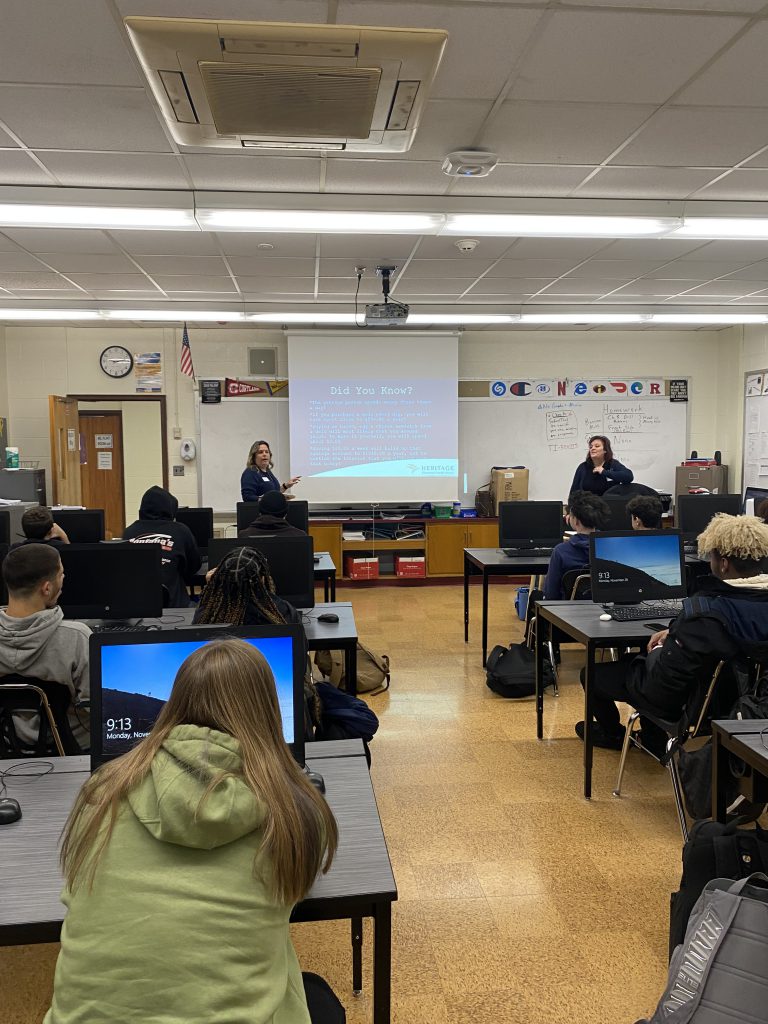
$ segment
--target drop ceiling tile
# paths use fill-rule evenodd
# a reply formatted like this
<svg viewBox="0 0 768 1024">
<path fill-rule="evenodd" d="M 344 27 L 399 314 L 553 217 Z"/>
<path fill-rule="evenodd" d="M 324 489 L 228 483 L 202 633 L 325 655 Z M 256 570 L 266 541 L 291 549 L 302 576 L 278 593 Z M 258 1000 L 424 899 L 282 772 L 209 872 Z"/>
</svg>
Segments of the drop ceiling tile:
<svg viewBox="0 0 768 1024">
<path fill-rule="evenodd" d="M 140 231 L 120 230 L 110 232 L 110 236 L 123 248 L 132 255 L 183 256 L 215 256 L 220 254 L 216 238 L 213 234 L 194 231 Z"/>
<path fill-rule="evenodd" d="M 764 294 L 762 295 L 757 295 L 746 298 L 733 300 L 729 304 L 746 306 L 751 305 L 768 305 L 768 294 Z"/>
<path fill-rule="evenodd" d="M 768 259 L 768 241 L 732 240 L 717 240 L 712 242 L 699 241 L 697 250 L 685 254 L 686 260 L 703 260 L 707 262 L 728 261 L 736 261 L 744 265 L 754 263 L 763 259 Z"/>
<path fill-rule="evenodd" d="M 713 179 L 724 168 L 652 167 L 625 167 L 611 164 L 603 168 L 585 184 L 575 190 L 573 195 L 578 197 L 611 198 L 648 198 L 677 199 L 686 198 Z M 617 159 L 624 160 L 623 153 Z"/>
<path fill-rule="evenodd" d="M 115 247 L 106 234 L 100 230 L 80 229 L 14 228 L 5 228 L 2 233 L 16 243 L 29 251 L 37 253 L 65 253 L 72 252 L 95 253 L 115 253 Z"/>
<path fill-rule="evenodd" d="M 68 274 L 67 276 L 78 285 L 88 291 L 95 290 L 103 291 L 109 289 L 142 289 L 151 285 L 143 275 L 135 274 L 97 274 Z"/>
<path fill-rule="evenodd" d="M 362 260 L 370 265 L 372 260 L 376 263 L 385 263 L 391 261 L 401 261 L 409 256 L 418 241 L 418 236 L 382 235 L 334 235 L 328 234 L 320 236 L 320 252 L 323 257 L 347 258 L 356 261 Z"/>
<path fill-rule="evenodd" d="M 318 292 L 325 297 L 334 296 L 348 300 L 354 300 L 355 291 L 357 284 L 354 274 L 343 277 L 332 276 L 328 277 L 320 277 L 318 284 Z M 366 301 L 383 301 L 380 280 L 373 278 L 368 279 L 364 277 L 361 282 L 358 299 Z"/>
<path fill-rule="evenodd" d="M 326 0 L 260 0 L 257 12 L 251 0 L 218 0 L 214 15 L 209 0 L 116 0 L 116 5 L 122 16 L 152 16 L 198 18 L 206 19 L 217 16 L 220 20 L 252 21 L 252 20 L 297 22 L 317 24 L 326 21 Z"/>
<path fill-rule="evenodd" d="M 491 260 L 465 260 L 461 258 L 440 260 L 433 260 L 416 258 L 411 261 L 404 273 L 406 278 L 425 279 L 445 278 L 454 280 L 463 279 L 472 281 L 491 267 Z"/>
<path fill-rule="evenodd" d="M 743 296 L 755 291 L 761 290 L 760 286 L 750 287 L 745 286 L 746 282 L 731 279 L 727 280 L 722 279 L 710 282 L 689 290 L 685 293 L 692 296 L 708 296 L 720 298 L 731 298 Z"/>
<path fill-rule="evenodd" d="M 421 279 L 411 278 L 407 276 L 401 281 L 396 281 L 393 291 L 399 296 L 439 295 L 456 297 L 466 290 L 471 283 L 465 279 L 456 280 L 440 279 Z"/>
<path fill-rule="evenodd" d="M 37 150 L 36 155 L 63 186 L 98 188 L 115 188 L 184 189 L 190 187 L 176 157 L 172 155 L 120 153 L 68 153 Z"/>
<path fill-rule="evenodd" d="M 419 162 L 412 160 L 337 159 L 328 161 L 326 176 L 326 192 L 352 193 L 419 194 L 425 195 L 442 194 L 447 190 L 451 180 L 442 173 L 438 162 Z"/>
<path fill-rule="evenodd" d="M 231 277 L 215 277 L 186 275 L 180 276 L 153 275 L 153 278 L 160 288 L 164 290 L 195 290 L 208 292 L 235 293 L 236 289 Z"/>
<path fill-rule="evenodd" d="M 591 257 L 608 245 L 608 240 L 603 239 L 547 238 L 519 238 L 507 254 L 507 258 L 520 259 L 569 259 L 575 262 Z"/>
<path fill-rule="evenodd" d="M 679 259 L 664 267 L 651 271 L 645 276 L 652 279 L 689 281 L 706 281 L 732 273 L 740 268 L 739 262 L 716 262 L 692 261 L 685 259 Z"/>
<path fill-rule="evenodd" d="M 265 290 L 254 292 L 244 293 L 242 297 L 243 301 L 261 303 L 271 302 L 278 303 L 299 302 L 303 303 L 314 299 L 314 283 L 313 287 L 301 292 L 289 288 L 284 290 L 272 291 Z M 293 308 L 291 305 L 284 308 Z"/>
<path fill-rule="evenodd" d="M 218 257 L 158 256 L 133 256 L 142 268 L 151 275 L 163 274 L 171 276 L 187 275 L 200 276 L 212 276 L 216 277 L 229 276 L 224 260 Z"/>
<path fill-rule="evenodd" d="M 768 47 L 768 24 L 759 21 L 742 37 L 676 97 L 676 102 L 686 104 L 720 106 L 768 106 L 768 67 L 765 60 L 765 54 Z"/>
<path fill-rule="evenodd" d="M 140 85 L 140 79 L 115 20 L 106 4 L 83 3 L 79 0 L 57 0 L 53 3 L 31 3 L 17 0 L 3 18 L 2 65 L 2 79 L 6 82 L 96 83 L 106 85 Z"/>
<path fill-rule="evenodd" d="M 740 108 L 699 108 L 678 106 L 662 110 L 621 153 L 617 161 L 623 165 L 638 165 L 704 167 L 729 167 L 746 158 L 763 146 L 768 145 L 768 109 Z"/>
<path fill-rule="evenodd" d="M 699 240 L 645 239 L 619 239 L 607 245 L 600 253 L 600 259 L 626 259 L 630 260 L 639 259 L 657 259 L 663 263 L 697 251 L 705 244 Z"/>
<path fill-rule="evenodd" d="M 507 280 L 485 277 L 474 284 L 467 296 L 492 295 L 508 295 L 512 294 L 529 295 L 535 294 L 551 283 L 551 278 L 535 279 L 522 279 L 518 278 Z"/>
<path fill-rule="evenodd" d="M 768 260 L 762 260 L 729 275 L 729 279 L 747 281 L 751 282 L 762 281 L 768 283 Z"/>
<path fill-rule="evenodd" d="M 495 98 L 523 51 L 530 35 L 544 12 L 503 7 L 482 6 L 479 11 L 471 4 L 451 5 L 389 2 L 385 4 L 372 4 L 358 0 L 340 0 L 336 19 L 340 23 L 402 27 L 441 28 L 448 31 L 449 37 L 443 58 L 431 94 L 443 98 Z"/>
<path fill-rule="evenodd" d="M 658 297 L 662 298 L 677 294 L 680 290 L 680 282 L 646 280 L 636 280 L 613 292 L 613 296 L 620 297 L 634 296 L 643 298 Z"/>
<path fill-rule="evenodd" d="M 69 274 L 80 273 L 109 274 L 125 273 L 133 275 L 137 273 L 136 267 L 124 256 L 117 252 L 112 255 L 104 254 L 74 253 L 56 253 L 40 254 L 40 258 L 58 271 Z"/>
<path fill-rule="evenodd" d="M 512 97 L 519 99 L 604 102 L 607 97 L 618 103 L 662 103 L 678 88 L 743 25 L 745 19 L 700 17 L 685 15 L 635 13 L 628 11 L 620 14 L 581 10 L 554 12 L 541 38 L 526 56 L 512 91 Z"/>
<path fill-rule="evenodd" d="M 274 256 L 281 257 L 314 257 L 317 237 L 313 234 L 285 234 L 222 232 L 212 237 L 217 238 L 222 249 L 228 256 L 257 257 L 270 258 Z M 257 248 L 261 244 L 273 247 L 263 250 Z"/>
<path fill-rule="evenodd" d="M 503 162 L 549 164 L 596 164 L 604 159 L 654 112 L 654 105 L 599 103 L 555 103 L 505 100 L 481 139 L 483 147 L 495 151 Z"/>
<path fill-rule="evenodd" d="M 567 166 L 523 165 L 515 166 L 506 164 L 498 166 L 487 178 L 456 178 L 450 194 L 466 196 L 491 196 L 495 195 L 508 196 L 558 197 L 567 196 L 586 176 L 593 168 L 586 166 Z"/>
<path fill-rule="evenodd" d="M 23 150 L 17 149 L 15 150 L 0 150 L 0 185 L 57 185 L 56 179 L 42 170 L 36 162 Z"/>
<path fill-rule="evenodd" d="M 567 276 L 568 281 L 574 278 L 588 278 L 601 280 L 626 281 L 641 277 L 658 268 L 662 261 L 656 260 L 608 260 L 600 258 L 595 258 L 573 269 Z"/>
<path fill-rule="evenodd" d="M 55 289 L 33 289 L 15 288 L 12 293 L 14 298 L 37 300 L 46 299 L 63 300 L 64 298 L 82 300 L 88 298 L 81 292 L 75 291 L 63 281 L 64 287 Z"/>
<path fill-rule="evenodd" d="M 68 283 L 65 279 L 54 273 L 40 272 L 15 273 L 11 272 L 0 273 L 0 286 L 9 290 L 24 289 L 43 289 L 77 291 L 74 285 Z"/>
<path fill-rule="evenodd" d="M 277 278 L 255 277 L 240 277 L 237 282 L 244 294 L 259 296 L 263 293 L 272 292 L 284 294 L 298 294 L 313 293 L 315 284 L 314 277 L 297 277 Z"/>
<path fill-rule="evenodd" d="M 446 258 L 455 258 L 458 252 L 456 245 L 457 238 L 443 237 L 423 236 L 420 241 L 416 254 L 419 258 L 439 259 Z M 514 244 L 512 239 L 488 237 L 477 239 L 479 244 L 470 258 L 485 258 L 494 260 L 504 255 Z M 415 244 L 418 239 L 410 240 Z"/>
<path fill-rule="evenodd" d="M 574 260 L 540 259 L 502 259 L 491 267 L 486 277 L 491 279 L 532 278 L 554 280 L 574 269 Z"/>
<path fill-rule="evenodd" d="M 253 151 L 248 153 L 219 153 L 203 155 L 184 153 L 183 159 L 191 176 L 194 188 L 217 190 L 244 190 L 277 192 L 308 191 L 318 191 L 320 179 L 320 157 L 290 156 L 284 157 L 264 156 L 262 152 Z"/>
<path fill-rule="evenodd" d="M 315 259 L 266 256 L 267 257 L 232 257 L 228 260 L 232 269 L 236 276 L 282 278 L 291 276 L 302 277 L 310 277 L 314 275 L 315 267 Z"/>
<path fill-rule="evenodd" d="M 696 305 L 705 306 L 722 305 L 725 300 L 721 297 L 716 297 L 697 295 L 687 293 L 675 296 L 665 301 L 665 305 Z M 737 299 L 728 301 L 740 301 Z"/>
<path fill-rule="evenodd" d="M 0 127 L 0 147 L 4 149 L 9 148 L 13 149 L 18 148 L 18 145 L 14 138 Z"/>
<path fill-rule="evenodd" d="M 230 293 L 190 289 L 191 290 L 176 290 L 168 289 L 166 293 L 169 299 L 174 300 L 196 302 L 214 302 L 218 304 L 228 303 L 232 301 L 240 301 L 241 295 L 236 292 Z"/>
<path fill-rule="evenodd" d="M 617 285 L 617 281 L 586 279 L 578 279 L 570 277 L 552 283 L 543 292 L 543 296 L 556 295 L 565 295 L 591 297 L 597 297 L 615 289 Z"/>
<path fill-rule="evenodd" d="M 699 191 L 692 198 L 704 200 L 751 200 L 764 201 L 768 193 L 768 170 L 750 169 L 738 169 L 731 172 L 722 179 Z"/>
<path fill-rule="evenodd" d="M 757 155 L 748 161 L 743 166 L 746 168 L 761 168 L 768 167 L 768 147 L 766 147 L 765 151 Z"/>
<path fill-rule="evenodd" d="M 764 7 L 764 0 L 675 0 L 674 9 L 678 11 L 703 12 L 712 12 L 732 14 L 745 14 L 756 13 Z M 664 9 L 664 0 L 570 0 L 570 6 L 575 7 L 647 8 L 654 10 Z"/>
<path fill-rule="evenodd" d="M 356 264 L 354 260 L 338 258 L 320 259 L 319 268 L 320 277 L 330 279 L 349 279 L 356 281 L 354 270 Z M 367 286 L 372 288 L 381 295 L 381 282 L 375 272 L 375 266 L 374 262 L 369 262 L 361 280 L 361 290 Z M 395 273 L 393 280 L 397 279 L 400 275 L 399 268 Z M 405 261 L 401 261 L 401 267 Z"/>
<path fill-rule="evenodd" d="M 13 272 L 45 272 L 46 269 L 41 262 L 19 249 L 7 251 L 0 251 L 0 273 Z"/>
<path fill-rule="evenodd" d="M 144 88 L 133 89 L 108 87 L 97 90 L 70 86 L 47 86 L 35 88 L 15 85 L 0 85 L 0 117 L 30 149 L 44 148 L 53 149 L 140 152 L 170 152 L 170 147 Z"/>
</svg>

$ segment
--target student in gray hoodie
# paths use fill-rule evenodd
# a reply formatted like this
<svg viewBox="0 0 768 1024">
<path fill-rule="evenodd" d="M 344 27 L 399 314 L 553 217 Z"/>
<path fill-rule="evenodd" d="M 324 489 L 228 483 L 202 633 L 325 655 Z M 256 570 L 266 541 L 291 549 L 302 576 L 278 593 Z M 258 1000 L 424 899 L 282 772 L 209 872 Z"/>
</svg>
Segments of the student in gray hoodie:
<svg viewBox="0 0 768 1024">
<path fill-rule="evenodd" d="M 45 543 L 22 545 L 8 553 L 3 563 L 2 572 L 9 594 L 8 606 L 0 611 L 0 676 L 16 674 L 57 682 L 69 689 L 72 705 L 89 699 L 89 680 L 88 657 L 90 629 L 79 621 L 63 621 L 63 612 L 57 603 L 62 589 L 64 574 L 58 550 Z M 88 713 L 80 708 L 76 714 L 73 707 L 69 715 L 73 733 L 84 749 L 89 745 Z M 14 725 L 21 740 L 33 743 L 38 730 L 37 716 L 14 716 Z"/>
</svg>

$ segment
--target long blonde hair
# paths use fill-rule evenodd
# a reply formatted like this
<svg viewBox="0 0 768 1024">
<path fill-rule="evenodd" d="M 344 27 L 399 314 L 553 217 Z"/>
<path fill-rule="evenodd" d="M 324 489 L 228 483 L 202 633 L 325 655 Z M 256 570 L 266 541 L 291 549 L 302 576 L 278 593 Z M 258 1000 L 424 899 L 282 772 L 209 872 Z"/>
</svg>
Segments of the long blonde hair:
<svg viewBox="0 0 768 1024">
<path fill-rule="evenodd" d="M 122 800 L 150 773 L 152 763 L 174 726 L 189 724 L 216 729 L 237 739 L 242 760 L 242 779 L 266 807 L 263 838 L 253 867 L 265 857 L 271 868 L 269 882 L 274 899 L 283 904 L 294 904 L 306 895 L 320 870 L 328 871 L 337 846 L 339 832 L 330 808 L 293 759 L 282 735 L 280 712 L 272 673 L 266 660 L 254 646 L 242 640 L 230 638 L 206 644 L 187 657 L 179 669 L 171 693 L 149 735 L 127 754 L 101 767 L 82 787 L 65 827 L 61 851 L 61 865 L 70 891 L 85 878 L 91 886 L 97 866 L 110 840 Z M 223 769 L 211 782 L 200 800 L 202 804 L 222 781 L 237 774 Z"/>
<path fill-rule="evenodd" d="M 274 464 L 272 457 L 271 447 L 267 441 L 263 440 L 256 440 L 250 447 L 247 459 L 246 469 L 254 469 L 256 464 L 255 459 L 258 448 L 262 446 L 262 445 L 267 447 L 270 455 L 268 467 L 269 471 L 273 468 Z"/>
</svg>

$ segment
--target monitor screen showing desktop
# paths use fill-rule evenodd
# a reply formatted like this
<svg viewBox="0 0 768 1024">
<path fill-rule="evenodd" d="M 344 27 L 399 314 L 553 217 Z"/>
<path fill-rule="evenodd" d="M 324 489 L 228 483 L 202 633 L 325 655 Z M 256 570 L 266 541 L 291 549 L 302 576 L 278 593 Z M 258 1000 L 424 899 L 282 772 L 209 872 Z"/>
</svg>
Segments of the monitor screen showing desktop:
<svg viewBox="0 0 768 1024">
<path fill-rule="evenodd" d="M 552 547 L 562 541 L 564 528 L 563 509 L 562 503 L 558 501 L 516 501 L 499 503 L 499 546 L 515 548 L 536 547 Z"/>
<path fill-rule="evenodd" d="M 290 500 L 287 504 L 286 521 L 295 528 L 307 533 L 309 522 L 308 501 Z M 245 529 L 252 524 L 259 514 L 259 501 L 255 502 L 238 502 L 236 508 L 237 532 Z"/>
<path fill-rule="evenodd" d="M 64 570 L 64 584 L 59 602 L 65 618 L 74 619 L 88 618 L 113 620 L 162 616 L 161 549 L 159 545 L 134 545 L 127 542 L 112 543 L 63 545 L 59 550 Z"/>
<path fill-rule="evenodd" d="M 144 633 L 93 634 L 90 641 L 91 751 L 93 768 L 128 751 L 150 731 L 170 693 L 178 669 L 188 656 L 203 645 L 224 635 L 241 637 L 257 648 L 267 660 L 275 680 L 284 738 L 297 762 L 304 764 L 304 722 L 303 703 L 304 643 L 300 626 L 227 627 L 225 635 L 218 626 Z"/>
<path fill-rule="evenodd" d="M 275 584 L 277 594 L 296 608 L 311 608 L 315 605 L 313 540 L 311 536 L 290 535 L 275 537 L 216 538 L 210 541 L 208 549 L 208 569 L 216 567 L 224 556 L 234 549 L 241 547 L 252 547 L 262 552 L 268 561 L 271 575 Z"/>
<path fill-rule="evenodd" d="M 70 543 L 97 543 L 105 539 L 104 510 L 100 509 L 64 510 L 52 509 L 53 520 L 66 533 Z"/>
<path fill-rule="evenodd" d="M 759 506 L 768 498 L 768 488 L 748 487 L 745 489 L 744 500 L 742 510 L 745 514 L 755 515 Z"/>
<path fill-rule="evenodd" d="M 676 500 L 675 516 L 676 525 L 682 533 L 686 541 L 691 542 L 705 529 L 714 515 L 718 513 L 726 513 L 730 515 L 740 515 L 742 508 L 741 494 L 689 494 L 678 496 Z"/>
<path fill-rule="evenodd" d="M 186 525 L 192 533 L 199 550 L 206 551 L 213 534 L 213 507 L 182 507 L 177 510 L 176 521 Z"/>
<path fill-rule="evenodd" d="M 595 602 L 633 603 L 684 598 L 686 594 L 684 557 L 681 535 L 676 531 L 665 529 L 656 531 L 612 532 L 598 532 L 590 535 L 590 570 L 592 598 Z"/>
</svg>

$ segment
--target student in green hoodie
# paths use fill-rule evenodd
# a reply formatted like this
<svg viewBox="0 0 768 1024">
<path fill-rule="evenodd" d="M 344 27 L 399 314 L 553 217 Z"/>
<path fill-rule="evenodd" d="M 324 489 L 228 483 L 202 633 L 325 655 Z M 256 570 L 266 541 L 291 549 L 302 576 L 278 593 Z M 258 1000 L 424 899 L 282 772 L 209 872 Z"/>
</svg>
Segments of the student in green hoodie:
<svg viewBox="0 0 768 1024">
<path fill-rule="evenodd" d="M 53 1000 L 44 1024 L 139 1024 L 151 1020 L 171 1024 L 217 1021 L 240 1024 L 342 1024 L 344 1009 L 321 978 L 302 975 L 290 937 L 289 920 L 293 906 L 307 894 L 320 870 L 327 871 L 337 847 L 337 826 L 330 808 L 297 766 L 284 742 L 274 681 L 265 658 L 251 645 L 235 638 L 199 647 L 180 667 L 168 700 L 149 736 L 124 756 L 101 767 L 82 788 L 64 831 L 61 858 L 66 884 L 62 899 L 68 908 L 55 975 Z"/>
</svg>

